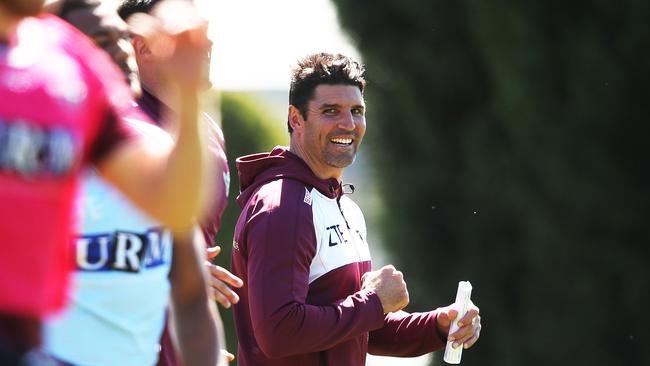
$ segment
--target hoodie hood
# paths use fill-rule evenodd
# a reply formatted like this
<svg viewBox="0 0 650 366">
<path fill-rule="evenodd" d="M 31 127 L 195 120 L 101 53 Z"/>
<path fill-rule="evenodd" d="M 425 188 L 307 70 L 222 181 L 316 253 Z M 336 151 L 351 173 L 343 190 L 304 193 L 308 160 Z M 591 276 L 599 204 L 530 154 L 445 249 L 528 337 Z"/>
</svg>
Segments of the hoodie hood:
<svg viewBox="0 0 650 366">
<path fill-rule="evenodd" d="M 271 152 L 254 154 L 241 157 L 236 159 L 240 189 L 240 193 L 236 200 L 242 208 L 259 186 L 268 182 L 279 179 L 294 179 L 303 183 L 307 186 L 315 188 L 324 195 L 330 198 L 336 198 L 342 194 L 341 184 L 337 179 L 333 178 L 323 180 L 317 177 L 303 160 L 283 146 L 276 146 Z"/>
</svg>

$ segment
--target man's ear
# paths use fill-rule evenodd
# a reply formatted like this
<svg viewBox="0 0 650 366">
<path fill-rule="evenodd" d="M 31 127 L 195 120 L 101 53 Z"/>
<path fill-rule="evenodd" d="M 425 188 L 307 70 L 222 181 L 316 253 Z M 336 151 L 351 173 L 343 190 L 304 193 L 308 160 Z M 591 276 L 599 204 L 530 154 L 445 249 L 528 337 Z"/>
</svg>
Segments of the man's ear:
<svg viewBox="0 0 650 366">
<path fill-rule="evenodd" d="M 302 114 L 298 108 L 292 105 L 289 105 L 288 112 L 288 121 L 290 126 L 294 131 L 302 129 L 304 126 L 305 122 L 303 117 Z"/>
<path fill-rule="evenodd" d="M 139 35 L 135 34 L 132 37 L 132 43 L 136 56 L 140 59 L 146 60 L 150 58 L 152 54 L 151 50 L 148 45 L 145 38 Z"/>
</svg>

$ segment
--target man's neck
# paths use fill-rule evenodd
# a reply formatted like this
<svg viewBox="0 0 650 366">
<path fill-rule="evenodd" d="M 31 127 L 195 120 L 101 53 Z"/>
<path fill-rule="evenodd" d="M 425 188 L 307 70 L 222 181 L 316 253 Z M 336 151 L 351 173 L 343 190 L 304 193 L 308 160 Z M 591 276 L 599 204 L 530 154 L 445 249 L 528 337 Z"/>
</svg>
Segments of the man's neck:
<svg viewBox="0 0 650 366">
<path fill-rule="evenodd" d="M 292 140 L 291 139 L 289 150 L 303 160 L 309 167 L 314 174 L 319 178 L 324 180 L 333 178 L 341 182 L 343 170 L 321 164 L 320 164 L 312 159 L 310 157 L 301 147 Z"/>
<path fill-rule="evenodd" d="M 179 101 L 177 96 L 173 94 L 174 88 L 165 88 L 162 83 L 147 83 L 143 80 L 142 88 L 157 100 L 158 116 L 159 120 L 157 122 L 162 128 L 173 135 L 177 134 L 179 127 L 178 122 L 179 124 L 177 113 L 178 113 Z"/>
<path fill-rule="evenodd" d="M 169 87 L 164 81 L 161 77 L 154 76 L 147 73 L 140 64 L 138 66 L 140 70 L 140 81 L 143 89 L 145 89 L 148 93 L 152 95 L 157 99 L 163 104 L 170 108 L 175 108 L 175 103 L 176 97 L 173 93 L 174 88 Z"/>
</svg>

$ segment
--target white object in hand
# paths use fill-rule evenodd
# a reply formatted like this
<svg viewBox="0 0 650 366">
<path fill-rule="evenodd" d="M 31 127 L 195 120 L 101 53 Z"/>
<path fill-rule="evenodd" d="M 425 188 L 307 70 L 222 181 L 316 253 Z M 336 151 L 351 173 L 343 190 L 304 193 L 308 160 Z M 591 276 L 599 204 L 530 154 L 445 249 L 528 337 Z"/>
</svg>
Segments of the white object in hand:
<svg viewBox="0 0 650 366">
<path fill-rule="evenodd" d="M 452 323 L 448 334 L 452 334 L 459 329 L 458 322 L 466 313 L 471 303 L 470 299 L 471 295 L 472 287 L 469 281 L 459 281 L 456 299 L 454 305 L 454 309 L 458 311 L 458 314 Z M 463 346 L 462 344 L 455 348 L 452 347 L 453 342 L 447 341 L 444 357 L 444 361 L 450 364 L 459 364 L 461 360 Z"/>
</svg>

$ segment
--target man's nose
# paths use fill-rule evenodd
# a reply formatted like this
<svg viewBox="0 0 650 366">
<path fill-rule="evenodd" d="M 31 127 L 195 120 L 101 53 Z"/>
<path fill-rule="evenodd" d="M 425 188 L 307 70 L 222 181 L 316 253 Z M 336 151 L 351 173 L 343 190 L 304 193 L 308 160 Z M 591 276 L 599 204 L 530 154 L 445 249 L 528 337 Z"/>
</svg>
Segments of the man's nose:
<svg viewBox="0 0 650 366">
<path fill-rule="evenodd" d="M 340 129 L 347 130 L 354 130 L 356 126 L 354 118 L 351 111 L 346 112 L 348 113 L 342 113 L 340 118 L 338 122 L 338 126 Z"/>
</svg>

